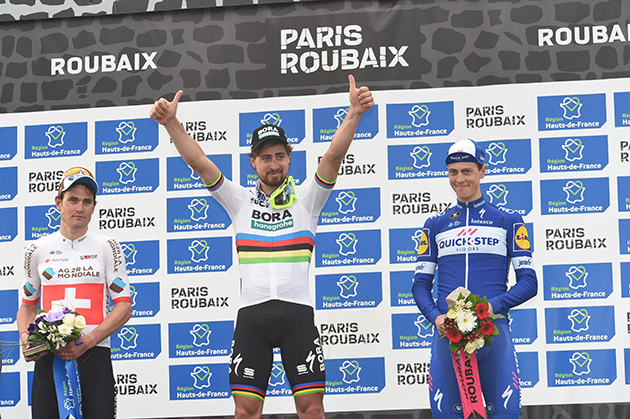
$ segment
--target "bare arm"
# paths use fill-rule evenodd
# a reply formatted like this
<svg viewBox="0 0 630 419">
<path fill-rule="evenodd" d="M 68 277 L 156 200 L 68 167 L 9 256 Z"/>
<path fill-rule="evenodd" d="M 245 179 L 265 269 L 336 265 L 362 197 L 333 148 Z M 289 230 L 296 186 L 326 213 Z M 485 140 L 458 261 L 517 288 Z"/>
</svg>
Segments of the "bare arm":
<svg viewBox="0 0 630 419">
<path fill-rule="evenodd" d="M 86 335 L 82 336 L 83 344 L 78 345 L 74 342 L 70 342 L 58 352 L 67 360 L 72 359 L 76 359 L 88 350 L 95 346 L 104 339 L 111 335 L 119 329 L 130 319 L 131 315 L 132 306 L 130 302 L 121 302 L 114 305 L 112 310 L 99 326 Z"/>
<path fill-rule="evenodd" d="M 318 167 L 318 172 L 320 176 L 327 180 L 332 181 L 336 179 L 338 170 L 351 144 L 362 115 L 374 105 L 374 100 L 372 94 L 368 88 L 364 86 L 357 89 L 355 83 L 355 78 L 350 74 L 348 78 L 350 86 L 349 92 L 350 100 L 350 106 L 342 124 L 337 130 L 332 140 L 329 148 L 324 155 L 321 160 Z"/>
<path fill-rule="evenodd" d="M 180 89 L 176 94 L 172 102 L 162 98 L 155 102 L 149 114 L 149 116 L 165 127 L 179 153 L 189 166 L 200 176 L 204 183 L 209 184 L 216 180 L 220 173 L 218 167 L 209 159 L 196 141 L 192 138 L 188 134 L 181 125 L 176 116 L 178 104 L 183 93 Z"/>
<path fill-rule="evenodd" d="M 28 337 L 27 333 L 21 333 L 27 331 L 29 326 L 33 322 L 38 311 L 38 306 L 34 305 L 26 304 L 22 303 L 17 313 L 17 322 L 20 340 L 23 345 L 22 350 L 28 349 L 34 345 L 30 345 L 32 344 L 24 345 Z M 44 354 L 43 353 L 30 357 L 25 357 L 26 361 L 35 361 L 42 357 Z"/>
</svg>

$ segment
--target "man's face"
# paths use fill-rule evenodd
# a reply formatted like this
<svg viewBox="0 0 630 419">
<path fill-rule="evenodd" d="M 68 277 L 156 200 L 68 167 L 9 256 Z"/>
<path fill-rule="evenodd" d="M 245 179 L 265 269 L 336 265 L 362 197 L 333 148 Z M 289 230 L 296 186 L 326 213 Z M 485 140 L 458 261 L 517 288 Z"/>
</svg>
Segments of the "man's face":
<svg viewBox="0 0 630 419">
<path fill-rule="evenodd" d="M 287 176 L 291 160 L 284 145 L 282 144 L 275 144 L 263 148 L 257 157 L 251 159 L 251 164 L 260 179 L 262 183 L 270 187 L 276 188 L 281 185 Z"/>
<path fill-rule="evenodd" d="M 75 230 L 79 230 L 86 229 L 90 221 L 95 208 L 95 203 L 94 196 L 90 190 L 84 185 L 79 183 L 73 186 L 64 193 L 63 199 L 55 198 L 56 205 L 61 214 L 61 222 L 63 227 Z"/>
<path fill-rule="evenodd" d="M 458 200 L 462 202 L 468 202 L 473 201 L 481 197 L 480 186 L 481 179 L 485 176 L 486 166 L 482 166 L 479 170 L 476 163 L 468 162 L 461 162 L 457 163 L 452 163 L 447 166 L 450 184 L 457 195 Z"/>
</svg>

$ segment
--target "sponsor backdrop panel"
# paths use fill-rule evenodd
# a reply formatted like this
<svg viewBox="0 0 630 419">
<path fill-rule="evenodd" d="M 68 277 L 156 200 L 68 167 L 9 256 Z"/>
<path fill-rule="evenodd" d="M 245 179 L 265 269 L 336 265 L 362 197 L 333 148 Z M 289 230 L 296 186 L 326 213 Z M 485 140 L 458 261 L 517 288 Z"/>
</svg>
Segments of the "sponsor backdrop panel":
<svg viewBox="0 0 630 419">
<path fill-rule="evenodd" d="M 627 48 L 626 3 L 617 8 L 594 4 L 579 28 L 564 28 L 578 10 L 539 3 L 466 3 L 464 11 L 447 4 L 416 5 L 406 0 L 384 10 L 370 2 L 344 1 L 285 6 L 256 6 L 251 14 L 238 14 L 233 8 L 157 12 L 146 16 L 67 17 L 50 26 L 23 22 L 3 23 L 1 111 L 0 119 L 0 334 L 4 351 L 15 335 L 21 273 L 21 252 L 27 243 L 59 229 L 59 214 L 52 201 L 65 168 L 80 164 L 94 170 L 102 191 L 90 228 L 121 241 L 133 289 L 133 318 L 111 338 L 121 417 L 149 418 L 232 414 L 227 368 L 231 331 L 239 302 L 239 274 L 230 219 L 204 189 L 197 175 L 180 159 L 164 130 L 147 117 L 150 103 L 183 87 L 186 100 L 180 104 L 180 122 L 230 179 L 248 186 L 256 181 L 247 158 L 248 136 L 255 125 L 268 121 L 286 127 L 295 149 L 292 171 L 300 183 L 313 174 L 347 108 L 347 73 L 374 88 L 378 106 L 367 114 L 340 169 L 337 186 L 321 215 L 310 287 L 328 369 L 327 410 L 331 412 L 428 409 L 429 340 L 434 331 L 415 307 L 410 292 L 420 229 L 428 217 L 451 207 L 454 199 L 444 167 L 445 152 L 452 143 L 467 136 L 479 140 L 486 151 L 489 171 L 481 189 L 487 200 L 523 214 L 540 281 L 539 296 L 513 312 L 510 318 L 519 359 L 524 405 L 626 402 L 629 379 L 628 295 L 630 280 L 630 221 L 628 216 L 630 89 L 621 48 Z M 3 351 L 0 402 L 3 418 L 28 417 L 32 365 Z M 276 354 L 265 413 L 293 413 L 294 405 L 282 369 L 280 354 Z"/>
</svg>

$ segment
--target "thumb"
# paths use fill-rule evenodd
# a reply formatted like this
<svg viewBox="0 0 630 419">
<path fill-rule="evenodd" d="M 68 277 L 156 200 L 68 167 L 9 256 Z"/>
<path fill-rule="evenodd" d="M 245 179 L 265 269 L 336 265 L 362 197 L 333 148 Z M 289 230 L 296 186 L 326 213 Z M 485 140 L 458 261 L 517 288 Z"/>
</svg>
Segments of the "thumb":
<svg viewBox="0 0 630 419">
<path fill-rule="evenodd" d="M 171 103 L 172 105 L 177 106 L 182 95 L 183 95 L 183 91 L 181 90 L 179 90 L 176 94 L 172 102 Z"/>
<path fill-rule="evenodd" d="M 351 75 L 348 75 L 348 79 L 350 86 L 350 90 L 352 90 L 356 89 L 355 79 L 353 75 L 349 74 Z"/>
</svg>

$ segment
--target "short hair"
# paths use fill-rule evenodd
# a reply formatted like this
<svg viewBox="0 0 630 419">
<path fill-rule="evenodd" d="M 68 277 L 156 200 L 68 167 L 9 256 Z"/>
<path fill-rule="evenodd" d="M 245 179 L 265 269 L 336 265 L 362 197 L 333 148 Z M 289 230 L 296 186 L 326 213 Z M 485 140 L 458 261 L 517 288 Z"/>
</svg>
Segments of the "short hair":
<svg viewBox="0 0 630 419">
<path fill-rule="evenodd" d="M 250 158 L 254 158 L 254 159 L 260 155 L 263 150 L 271 146 L 278 145 L 276 144 L 281 144 L 283 145 L 288 156 L 290 156 L 293 149 L 292 145 L 283 142 L 278 140 L 270 140 L 265 142 L 265 144 L 258 148 L 249 152 L 248 155 Z"/>
</svg>

